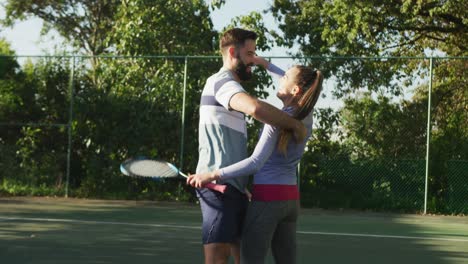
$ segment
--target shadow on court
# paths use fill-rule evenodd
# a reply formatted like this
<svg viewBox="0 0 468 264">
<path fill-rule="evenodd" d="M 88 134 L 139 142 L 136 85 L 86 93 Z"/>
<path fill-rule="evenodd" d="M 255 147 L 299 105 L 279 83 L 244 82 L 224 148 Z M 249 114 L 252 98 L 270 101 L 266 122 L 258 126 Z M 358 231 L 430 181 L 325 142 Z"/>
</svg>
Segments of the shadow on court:
<svg viewBox="0 0 468 264">
<path fill-rule="evenodd" d="M 460 263 L 468 263 L 468 219 L 460 217 L 441 217 L 410 215 L 378 214 L 368 213 L 332 212 L 313 210 L 303 210 L 301 224 L 298 230 L 321 230 L 315 233 L 299 232 L 298 237 L 300 255 L 312 257 L 314 263 L 429 263 L 437 264 Z"/>
<path fill-rule="evenodd" d="M 181 263 L 203 263 L 203 259 L 199 227 L 201 218 L 198 206 L 176 203 L 167 203 L 119 201 L 100 201 L 69 199 L 24 198 L 0 199 L 0 249 L 1 263 Z M 302 210 L 297 234 L 299 263 L 405 263 L 450 264 L 468 263 L 468 219 L 464 217 L 445 217 L 381 214 L 311 210 Z M 271 256 L 267 263 L 273 263 Z"/>
</svg>

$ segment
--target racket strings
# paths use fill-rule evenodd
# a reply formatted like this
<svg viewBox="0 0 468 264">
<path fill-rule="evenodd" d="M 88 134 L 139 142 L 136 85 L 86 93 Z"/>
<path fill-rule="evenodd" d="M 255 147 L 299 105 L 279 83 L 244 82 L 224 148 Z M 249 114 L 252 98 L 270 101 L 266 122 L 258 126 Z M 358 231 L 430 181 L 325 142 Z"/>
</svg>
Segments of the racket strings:
<svg viewBox="0 0 468 264">
<path fill-rule="evenodd" d="M 128 166 L 128 171 L 132 174 L 136 176 L 151 177 L 173 177 L 178 176 L 178 172 L 173 169 L 164 162 L 157 161 L 151 160 L 138 160 L 140 161 L 135 161 Z"/>
<path fill-rule="evenodd" d="M 160 178 L 161 177 L 173 177 L 177 175 L 178 174 L 175 174 L 173 170 L 170 168 L 166 166 L 165 167 L 161 166 Z"/>
</svg>

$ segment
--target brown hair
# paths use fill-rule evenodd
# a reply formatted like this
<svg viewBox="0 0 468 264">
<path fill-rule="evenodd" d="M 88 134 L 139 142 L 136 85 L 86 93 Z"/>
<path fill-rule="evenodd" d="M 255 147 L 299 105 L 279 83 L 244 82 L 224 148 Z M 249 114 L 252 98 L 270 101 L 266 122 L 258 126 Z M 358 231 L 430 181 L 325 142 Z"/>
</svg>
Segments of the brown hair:
<svg viewBox="0 0 468 264">
<path fill-rule="evenodd" d="M 234 28 L 225 32 L 222 36 L 220 40 L 220 49 L 222 53 L 225 48 L 229 46 L 233 45 L 237 48 L 243 46 L 246 40 L 251 39 L 251 40 L 255 40 L 257 39 L 257 35 L 255 32 L 243 29 L 238 28 Z"/>
<path fill-rule="evenodd" d="M 296 76 L 295 83 L 297 85 L 302 89 L 303 93 L 299 100 L 297 109 L 294 110 L 293 116 L 295 119 L 302 120 L 310 114 L 314 107 L 320 95 L 322 88 L 323 76 L 321 72 L 302 65 L 293 66 L 298 68 L 299 72 Z M 278 148 L 282 153 L 286 155 L 287 147 L 293 132 L 282 129 L 280 132 L 278 143 Z"/>
</svg>

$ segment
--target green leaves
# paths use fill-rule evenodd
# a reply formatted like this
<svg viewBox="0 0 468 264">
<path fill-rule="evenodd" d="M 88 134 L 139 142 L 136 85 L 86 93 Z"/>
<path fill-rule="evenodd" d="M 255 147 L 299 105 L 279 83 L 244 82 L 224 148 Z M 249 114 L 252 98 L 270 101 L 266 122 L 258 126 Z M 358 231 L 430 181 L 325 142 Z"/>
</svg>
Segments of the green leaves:
<svg viewBox="0 0 468 264">
<path fill-rule="evenodd" d="M 114 15 L 121 1 L 113 0 L 104 0 L 100 1 L 88 0 L 77 1 L 69 0 L 58 1 L 54 0 L 8 0 L 5 6 L 6 10 L 6 16 L 4 24 L 11 26 L 15 20 L 22 20 L 33 16 L 41 18 L 45 23 L 43 34 L 47 33 L 49 29 L 54 29 L 78 51 L 83 51 L 89 55 L 98 55 L 104 52 L 108 47 L 104 45 L 106 37 L 111 28 L 114 21 Z"/>
<path fill-rule="evenodd" d="M 180 55 L 195 54 L 199 55 L 212 53 L 216 48 L 212 46 L 212 39 L 217 35 L 213 31 L 208 8 L 203 1 L 154 1 L 140 0 L 131 2 L 122 5 L 119 9 L 115 19 L 116 23 L 112 30 L 109 43 L 115 43 L 116 53 L 126 55 Z"/>
<path fill-rule="evenodd" d="M 428 49 L 437 49 L 449 55 L 457 56 L 466 54 L 466 41 L 468 37 L 466 14 L 466 7 L 461 0 L 435 2 L 415 1 L 358 1 L 342 0 L 332 1 L 304 0 L 296 1 L 276 0 L 270 10 L 279 23 L 279 27 L 284 34 L 275 34 L 277 44 L 289 47 L 297 45 L 300 55 L 313 56 L 365 57 L 386 56 L 423 56 Z M 407 73 L 418 70 L 421 64 L 408 62 L 392 61 L 394 65 L 387 65 L 383 68 L 377 64 L 370 64 L 363 60 L 346 60 L 344 61 L 332 61 L 326 64 L 320 65 L 326 76 L 333 71 L 341 83 L 337 87 L 336 95 L 340 97 L 357 89 L 364 86 L 371 90 L 375 90 L 383 84 L 387 84 L 394 79 L 390 76 L 393 72 L 396 78 L 401 68 L 405 67 Z M 399 89 L 392 89 L 388 91 L 397 94 Z M 369 79 L 370 74 L 375 77 Z"/>
</svg>

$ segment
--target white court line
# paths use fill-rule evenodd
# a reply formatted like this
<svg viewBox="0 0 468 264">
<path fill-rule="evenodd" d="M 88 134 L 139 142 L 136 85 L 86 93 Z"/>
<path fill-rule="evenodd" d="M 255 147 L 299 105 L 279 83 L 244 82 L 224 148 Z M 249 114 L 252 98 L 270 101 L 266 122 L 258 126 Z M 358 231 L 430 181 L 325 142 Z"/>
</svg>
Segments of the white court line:
<svg viewBox="0 0 468 264">
<path fill-rule="evenodd" d="M 436 240 L 441 241 L 462 242 L 468 242 L 468 239 L 450 238 L 429 237 L 407 236 L 384 235 L 376 234 L 370 234 L 348 233 L 342 233 L 324 232 L 302 231 L 298 231 L 295 233 L 302 234 L 320 235 L 339 236 L 343 236 L 362 237 L 383 238 L 403 239 L 420 240 Z"/>
<path fill-rule="evenodd" d="M 154 227 L 159 227 L 174 228 L 197 229 L 202 229 L 198 226 L 188 226 L 178 225 L 156 224 L 143 224 L 123 222 L 96 221 L 85 220 L 65 219 L 61 219 L 39 218 L 29 218 L 9 217 L 0 217 L 0 220 L 24 221 L 28 221 L 49 222 L 57 222 L 74 223 L 91 224 L 95 224 L 118 225 L 135 226 Z"/>
<path fill-rule="evenodd" d="M 202 228 L 199 226 L 174 225 L 162 224 L 143 224 L 123 222 L 95 221 L 86 220 L 64 219 L 38 218 L 31 218 L 9 217 L 0 217 L 0 220 L 21 221 L 53 222 L 70 223 L 93 224 L 118 225 L 132 226 L 153 227 L 174 228 L 178 228 L 199 230 Z M 468 239 L 454 238 L 425 237 L 411 236 L 400 236 L 390 235 L 370 234 L 348 233 L 321 232 L 307 231 L 297 231 L 296 234 L 315 235 L 340 236 L 360 237 L 375 238 L 409 239 L 414 240 L 434 240 L 439 241 L 462 242 L 468 242 Z"/>
</svg>

